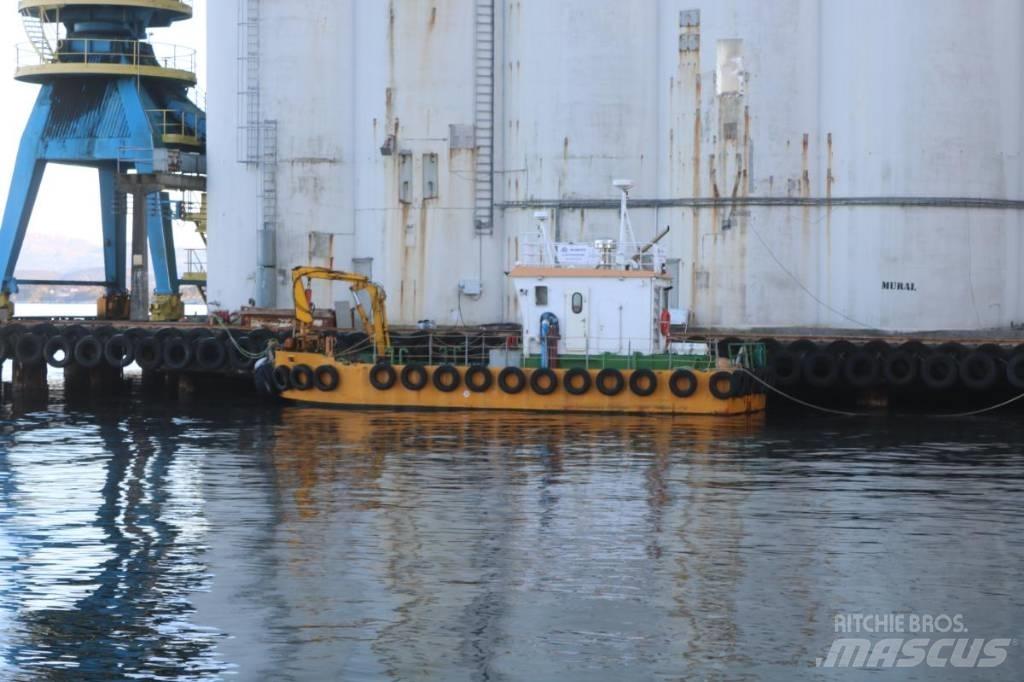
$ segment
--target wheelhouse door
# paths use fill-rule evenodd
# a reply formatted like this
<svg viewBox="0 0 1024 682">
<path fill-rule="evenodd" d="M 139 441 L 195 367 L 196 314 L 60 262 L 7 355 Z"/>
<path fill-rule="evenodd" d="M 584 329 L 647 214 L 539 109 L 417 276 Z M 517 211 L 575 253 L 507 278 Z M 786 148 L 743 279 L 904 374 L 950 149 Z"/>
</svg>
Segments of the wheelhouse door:
<svg viewBox="0 0 1024 682">
<path fill-rule="evenodd" d="M 589 299 L 588 292 L 584 290 L 571 290 L 567 293 L 566 310 L 566 322 L 563 335 L 567 352 L 574 353 L 585 353 L 588 349 L 588 343 L 589 331 L 588 327 L 589 315 Z"/>
</svg>

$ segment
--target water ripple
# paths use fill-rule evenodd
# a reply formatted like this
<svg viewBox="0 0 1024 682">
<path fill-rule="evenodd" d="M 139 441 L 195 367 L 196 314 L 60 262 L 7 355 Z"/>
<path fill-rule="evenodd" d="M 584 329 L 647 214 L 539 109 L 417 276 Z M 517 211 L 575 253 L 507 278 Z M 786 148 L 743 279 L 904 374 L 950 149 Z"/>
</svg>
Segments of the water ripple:
<svg viewBox="0 0 1024 682">
<path fill-rule="evenodd" d="M 442 680 L 819 679 L 812 661 L 827 652 L 837 611 L 960 613 L 979 636 L 1018 637 L 1024 617 L 1020 567 L 1024 565 L 1024 458 L 1018 445 L 1023 430 L 1011 420 L 983 419 L 944 423 L 893 420 L 863 428 L 841 420 L 766 423 L 761 419 L 655 419 L 606 417 L 343 412 L 196 403 L 171 413 L 146 403 L 80 412 L 65 407 L 7 419 L 0 428 L 0 676 L 18 679 L 437 679 Z M 1023 655 L 1014 653 L 989 679 L 1020 679 Z M 944 679 L 933 671 L 905 671 L 904 679 Z"/>
</svg>

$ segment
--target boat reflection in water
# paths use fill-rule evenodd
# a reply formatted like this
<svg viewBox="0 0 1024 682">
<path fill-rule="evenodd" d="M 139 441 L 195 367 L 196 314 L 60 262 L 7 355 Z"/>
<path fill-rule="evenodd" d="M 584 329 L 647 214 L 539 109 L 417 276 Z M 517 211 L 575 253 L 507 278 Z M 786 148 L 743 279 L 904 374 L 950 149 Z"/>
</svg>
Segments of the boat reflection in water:
<svg viewBox="0 0 1024 682">
<path fill-rule="evenodd" d="M 511 413 L 345 411 L 199 403 L 168 413 L 144 404 L 120 409 L 38 413 L 8 423 L 0 445 L 0 679 L 216 678 L 235 673 L 239 679 L 789 679 L 814 678 L 813 660 L 829 651 L 835 612 L 960 612 L 972 633 L 995 638 L 1014 631 L 1024 610 L 1017 586 L 1024 553 L 1020 506 L 999 503 L 1024 493 L 1024 461 L 1013 445 L 1024 435 L 1012 421 L 929 423 L 925 442 L 918 424 L 887 422 L 856 432 L 835 422 L 772 424 L 761 418 L 651 418 Z M 955 679 L 941 670 L 929 670 L 926 679 Z"/>
<path fill-rule="evenodd" d="M 305 641 L 294 672 L 316 673 L 298 661 L 342 659 L 372 677 L 406 678 L 428 673 L 437 679 L 453 679 L 469 671 L 531 679 L 591 678 L 597 671 L 611 679 L 626 679 L 631 669 L 678 669 L 690 653 L 705 645 L 728 657 L 735 637 L 700 612 L 723 612 L 735 592 L 739 566 L 703 549 L 736 542 L 741 526 L 736 510 L 743 494 L 722 505 L 718 483 L 701 472 L 714 459 L 741 474 L 742 462 L 719 447 L 761 434 L 763 418 L 648 419 L 524 414 L 347 412 L 294 408 L 284 410 L 274 434 L 272 460 L 281 501 L 278 533 L 288 551 L 273 563 L 279 612 L 266 620 L 317 633 Z M 685 501 L 670 489 L 669 474 L 688 480 Z"/>
</svg>

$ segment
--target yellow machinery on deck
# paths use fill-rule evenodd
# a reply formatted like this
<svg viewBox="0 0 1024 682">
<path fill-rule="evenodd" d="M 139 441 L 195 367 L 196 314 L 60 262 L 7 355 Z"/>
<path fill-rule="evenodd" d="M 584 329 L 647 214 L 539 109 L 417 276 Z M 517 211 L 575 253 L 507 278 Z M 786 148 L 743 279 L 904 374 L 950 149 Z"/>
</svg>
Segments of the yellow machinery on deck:
<svg viewBox="0 0 1024 682">
<path fill-rule="evenodd" d="M 314 320 L 311 300 L 307 292 L 307 287 L 311 280 L 339 281 L 348 283 L 353 294 L 355 309 L 366 332 L 372 336 L 376 357 L 385 356 L 390 349 L 391 344 L 385 305 L 386 295 L 384 289 L 364 275 L 312 266 L 300 266 L 292 269 L 293 291 L 295 318 L 295 330 L 294 337 L 297 350 L 332 353 L 333 349 L 324 349 L 322 337 L 311 328 Z M 368 315 L 357 294 L 364 291 L 369 294 L 371 311 Z M 334 339 L 327 338 L 328 343 Z"/>
</svg>

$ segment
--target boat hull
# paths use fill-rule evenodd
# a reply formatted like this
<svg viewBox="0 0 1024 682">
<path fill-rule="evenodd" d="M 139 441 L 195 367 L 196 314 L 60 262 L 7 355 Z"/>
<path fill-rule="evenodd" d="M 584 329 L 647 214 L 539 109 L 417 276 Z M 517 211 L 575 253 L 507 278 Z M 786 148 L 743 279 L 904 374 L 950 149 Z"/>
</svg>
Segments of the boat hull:
<svg viewBox="0 0 1024 682">
<path fill-rule="evenodd" d="M 290 367 L 305 365 L 314 370 L 324 365 L 334 366 L 340 379 L 334 390 L 319 390 L 315 387 L 305 390 L 289 389 L 280 395 L 288 401 L 327 407 L 447 410 L 511 410 L 515 411 L 694 415 L 745 415 L 765 410 L 765 394 L 751 391 L 743 395 L 720 398 L 712 394 L 710 386 L 711 371 L 692 370 L 698 381 L 696 391 L 688 397 L 676 397 L 668 384 L 674 370 L 652 370 L 658 381 L 652 394 L 644 396 L 635 394 L 629 387 L 630 370 L 621 371 L 626 384 L 618 394 L 610 396 L 602 394 L 593 384 L 583 395 L 574 395 L 564 388 L 564 375 L 569 370 L 553 369 L 558 379 L 557 388 L 549 394 L 538 394 L 528 385 L 517 394 L 502 391 L 497 381 L 500 368 L 486 368 L 492 375 L 491 387 L 484 391 L 472 391 L 464 382 L 465 367 L 458 367 L 462 379 L 456 391 L 440 391 L 430 380 L 421 390 L 411 390 L 398 381 L 385 390 L 374 387 L 370 376 L 374 366 L 366 363 L 342 364 L 316 353 L 278 352 L 274 365 Z M 592 380 L 600 370 L 589 369 Z M 425 368 L 431 378 L 436 367 Z M 400 374 L 403 366 L 395 364 L 396 373 Z M 527 379 L 534 370 L 524 368 Z"/>
</svg>

